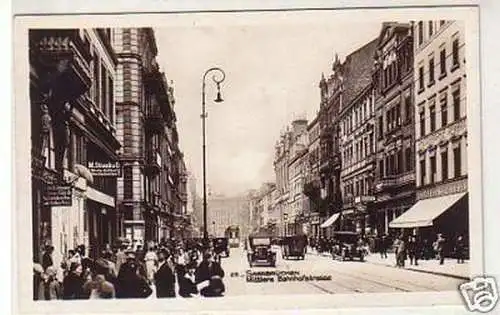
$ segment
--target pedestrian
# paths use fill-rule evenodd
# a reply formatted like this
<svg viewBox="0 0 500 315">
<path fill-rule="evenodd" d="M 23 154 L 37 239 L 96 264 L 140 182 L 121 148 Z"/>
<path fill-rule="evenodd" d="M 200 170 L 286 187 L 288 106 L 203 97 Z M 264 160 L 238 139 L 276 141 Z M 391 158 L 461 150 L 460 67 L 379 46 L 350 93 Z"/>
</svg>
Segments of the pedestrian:
<svg viewBox="0 0 500 315">
<path fill-rule="evenodd" d="M 148 281 L 151 283 L 154 279 L 154 274 L 156 271 L 156 265 L 158 261 L 158 258 L 154 248 L 152 247 L 151 246 L 145 256 L 145 264 L 147 276 Z"/>
<path fill-rule="evenodd" d="M 187 271 L 186 272 L 182 278 L 178 278 L 179 280 L 179 295 L 182 297 L 186 297 L 184 298 L 195 296 L 199 293 L 196 284 L 196 278 L 195 274 L 197 266 L 196 263 L 191 262 L 189 263 L 188 263 L 186 267 Z"/>
<path fill-rule="evenodd" d="M 152 290 L 144 277 L 141 276 L 138 269 L 139 265 L 136 260 L 135 253 L 130 251 L 127 255 L 127 261 L 120 267 L 120 271 L 117 278 L 117 285 L 115 286 L 116 294 L 117 298 L 147 298 L 152 294 Z"/>
<path fill-rule="evenodd" d="M 397 261 L 397 266 L 402 268 L 403 267 L 405 266 L 405 263 L 407 251 L 407 245 L 403 237 L 404 236 L 400 236 L 398 244 L 396 257 Z"/>
<path fill-rule="evenodd" d="M 54 247 L 50 245 L 47 245 L 45 249 L 44 253 L 42 257 L 42 266 L 44 270 L 44 271 L 49 267 L 54 265 L 52 255 L 54 251 Z"/>
<path fill-rule="evenodd" d="M 411 236 L 409 239 L 408 246 L 407 245 L 408 254 L 410 261 L 410 265 L 414 265 L 412 264 L 418 265 L 418 257 L 419 247 L 415 236 Z"/>
<path fill-rule="evenodd" d="M 69 271 L 63 281 L 63 299 L 67 300 L 76 299 L 84 299 L 85 297 L 83 289 L 83 286 L 85 282 L 83 276 L 83 268 L 81 264 L 73 263 L 70 266 Z"/>
<path fill-rule="evenodd" d="M 446 240 L 442 234 L 440 232 L 437 237 L 436 243 L 437 251 L 440 263 L 438 264 L 442 265 L 444 264 L 446 245 Z"/>
<path fill-rule="evenodd" d="M 389 244 L 388 243 L 388 239 L 387 234 L 383 234 L 380 241 L 380 250 L 381 258 L 386 259 L 387 259 L 387 248 Z"/>
<path fill-rule="evenodd" d="M 122 243 L 122 245 L 120 245 L 116 254 L 115 268 L 116 274 L 118 274 L 120 270 L 121 265 L 125 263 L 127 260 L 127 256 L 125 252 L 125 247 Z"/>
<path fill-rule="evenodd" d="M 457 263 L 460 264 L 464 263 L 465 253 L 465 243 L 464 239 L 462 235 L 459 235 L 457 238 L 455 248 L 455 252 L 457 259 Z"/>
<path fill-rule="evenodd" d="M 34 263 L 33 266 L 33 299 L 35 300 L 39 300 L 40 298 L 39 293 L 39 289 L 43 278 L 42 276 L 44 272 L 42 265 L 38 263 Z"/>
<path fill-rule="evenodd" d="M 156 292 L 157 298 L 171 298 L 176 296 L 175 291 L 175 267 L 171 259 L 170 253 L 166 250 L 161 250 L 158 255 L 158 267 L 156 272 L 154 276 L 154 280 L 156 288 Z"/>
<path fill-rule="evenodd" d="M 42 275 L 41 280 L 39 287 L 39 291 L 38 296 L 40 300 L 54 300 L 62 298 L 62 289 L 60 284 L 56 277 L 56 270 L 54 266 L 49 266 Z"/>
<path fill-rule="evenodd" d="M 199 284 L 203 283 L 206 285 L 200 291 L 201 296 L 209 297 L 222 296 L 225 291 L 225 287 L 222 281 L 225 274 L 220 264 L 216 262 L 213 256 L 210 252 L 206 252 L 203 257 L 203 260 L 198 267 L 196 271 L 196 283 Z"/>
<path fill-rule="evenodd" d="M 99 272 L 97 272 L 93 279 L 88 281 L 84 285 L 84 291 L 89 297 L 89 299 L 112 299 L 116 297 L 114 285 L 110 282 L 106 280 L 105 275 Z M 101 270 L 104 271 L 106 270 Z"/>
</svg>

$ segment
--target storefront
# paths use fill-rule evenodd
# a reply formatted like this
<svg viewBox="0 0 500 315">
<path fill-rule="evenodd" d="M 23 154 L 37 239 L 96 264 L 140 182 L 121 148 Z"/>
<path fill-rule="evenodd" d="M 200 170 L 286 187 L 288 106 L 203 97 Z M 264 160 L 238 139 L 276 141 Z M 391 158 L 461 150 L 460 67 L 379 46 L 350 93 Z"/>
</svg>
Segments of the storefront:
<svg viewBox="0 0 500 315">
<path fill-rule="evenodd" d="M 411 208 L 400 216 L 390 222 L 389 227 L 397 229 L 402 233 L 408 235 L 417 235 L 422 241 L 426 240 L 431 243 L 435 240 L 438 233 L 441 233 L 452 244 L 460 234 L 468 243 L 469 235 L 468 231 L 469 221 L 468 193 L 459 193 L 420 200 Z"/>
</svg>

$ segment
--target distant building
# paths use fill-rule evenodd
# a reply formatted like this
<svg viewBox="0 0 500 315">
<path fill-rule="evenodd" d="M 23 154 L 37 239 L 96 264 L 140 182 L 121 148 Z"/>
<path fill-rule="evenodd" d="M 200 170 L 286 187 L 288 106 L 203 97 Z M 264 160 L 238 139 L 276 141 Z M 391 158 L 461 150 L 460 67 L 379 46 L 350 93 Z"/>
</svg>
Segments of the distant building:
<svg viewBox="0 0 500 315">
<path fill-rule="evenodd" d="M 238 227 L 240 232 L 240 237 L 246 237 L 248 234 L 249 203 L 248 198 L 246 195 L 228 197 L 226 196 L 213 194 L 207 197 L 207 231 L 209 235 L 217 237 L 222 237 L 225 235 L 225 231 L 230 227 Z"/>
</svg>

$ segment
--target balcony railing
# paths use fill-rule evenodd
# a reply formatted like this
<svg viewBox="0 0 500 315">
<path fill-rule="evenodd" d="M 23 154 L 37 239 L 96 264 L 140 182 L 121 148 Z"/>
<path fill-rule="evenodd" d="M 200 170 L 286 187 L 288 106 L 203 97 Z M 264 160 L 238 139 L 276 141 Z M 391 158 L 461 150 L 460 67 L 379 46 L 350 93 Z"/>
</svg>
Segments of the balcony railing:
<svg viewBox="0 0 500 315">
<path fill-rule="evenodd" d="M 394 188 L 395 188 L 415 182 L 415 173 L 413 172 L 409 172 L 411 173 L 407 173 L 398 175 L 394 175 L 386 177 L 379 181 L 376 186 L 376 191 L 379 192 L 387 189 Z"/>
</svg>

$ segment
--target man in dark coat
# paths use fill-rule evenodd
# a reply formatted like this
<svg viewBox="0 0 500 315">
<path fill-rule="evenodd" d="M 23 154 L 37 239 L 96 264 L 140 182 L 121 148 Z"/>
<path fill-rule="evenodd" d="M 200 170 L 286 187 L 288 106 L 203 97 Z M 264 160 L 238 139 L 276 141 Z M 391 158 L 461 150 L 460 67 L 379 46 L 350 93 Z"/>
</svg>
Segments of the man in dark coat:
<svg viewBox="0 0 500 315">
<path fill-rule="evenodd" d="M 42 258 L 42 265 L 44 272 L 48 267 L 53 266 L 53 261 L 52 256 L 54 249 L 54 247 L 50 245 L 49 244 L 46 248 Z"/>
<path fill-rule="evenodd" d="M 225 274 L 220 264 L 215 261 L 213 256 L 210 252 L 206 252 L 203 257 L 203 260 L 198 267 L 196 271 L 196 277 L 195 275 L 196 283 L 198 284 L 207 280 L 209 285 L 200 290 L 200 294 L 207 297 L 220 296 L 224 293 L 225 289 L 222 279 Z"/>
<path fill-rule="evenodd" d="M 152 294 L 152 290 L 145 279 L 139 275 L 138 270 L 138 265 L 135 260 L 135 256 L 133 253 L 129 253 L 128 257 L 127 262 L 120 267 L 120 271 L 117 278 L 116 283 L 116 292 L 117 298 L 147 298 Z"/>
<path fill-rule="evenodd" d="M 163 250 L 159 252 L 158 259 L 158 267 L 154 277 L 157 298 L 170 298 L 176 296 L 175 289 L 175 278 L 174 267 L 170 254 L 167 250 Z"/>
</svg>

